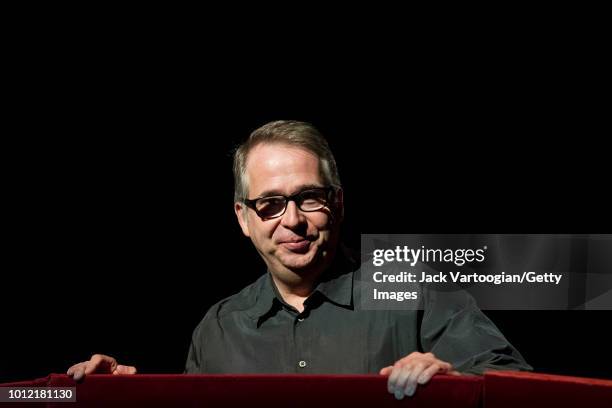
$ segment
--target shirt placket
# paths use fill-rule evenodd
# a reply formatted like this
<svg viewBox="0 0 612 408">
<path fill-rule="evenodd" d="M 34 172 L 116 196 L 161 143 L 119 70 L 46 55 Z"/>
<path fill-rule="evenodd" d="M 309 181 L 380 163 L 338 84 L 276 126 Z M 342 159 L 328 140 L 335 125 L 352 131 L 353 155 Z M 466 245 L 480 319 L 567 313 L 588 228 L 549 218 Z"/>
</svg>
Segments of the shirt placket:
<svg viewBox="0 0 612 408">
<path fill-rule="evenodd" d="M 301 313 L 294 313 L 293 318 L 293 336 L 295 348 L 295 373 L 311 373 L 313 368 L 313 364 L 311 352 L 311 338 L 310 327 L 308 319 L 308 309 L 306 309 Z"/>
</svg>

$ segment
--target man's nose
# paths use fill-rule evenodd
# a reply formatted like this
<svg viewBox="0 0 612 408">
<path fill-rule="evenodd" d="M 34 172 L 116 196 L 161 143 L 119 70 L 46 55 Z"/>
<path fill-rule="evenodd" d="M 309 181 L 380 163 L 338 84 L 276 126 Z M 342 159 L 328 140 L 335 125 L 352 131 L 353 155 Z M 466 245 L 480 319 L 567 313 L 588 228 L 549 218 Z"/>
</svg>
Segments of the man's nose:
<svg viewBox="0 0 612 408">
<path fill-rule="evenodd" d="M 303 223 L 305 219 L 304 214 L 300 211 L 298 207 L 294 201 L 289 201 L 285 212 L 282 217 L 281 222 L 282 225 L 287 228 L 294 228 L 299 225 Z"/>
</svg>

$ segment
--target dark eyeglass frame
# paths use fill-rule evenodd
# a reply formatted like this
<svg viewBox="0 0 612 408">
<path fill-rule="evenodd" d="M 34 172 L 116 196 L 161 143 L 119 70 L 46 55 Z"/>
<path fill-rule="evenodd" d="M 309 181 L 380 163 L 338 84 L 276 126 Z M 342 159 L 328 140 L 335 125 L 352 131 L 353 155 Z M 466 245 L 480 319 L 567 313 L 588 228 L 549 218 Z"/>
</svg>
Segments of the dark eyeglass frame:
<svg viewBox="0 0 612 408">
<path fill-rule="evenodd" d="M 286 211 L 290 201 L 294 201 L 299 209 L 304 212 L 314 212 L 319 211 L 329 205 L 333 200 L 335 189 L 332 187 L 313 187 L 311 188 L 307 188 L 296 193 L 290 196 L 281 195 L 279 194 L 255 198 L 257 199 L 243 199 L 244 202 L 247 207 L 253 209 L 260 218 L 265 221 L 266 220 L 282 217 Z M 263 199 L 269 199 L 272 198 L 283 198 L 285 201 L 284 209 L 278 214 L 273 216 L 266 216 L 260 213 L 260 212 L 257 208 L 257 202 Z M 306 193 L 313 191 L 325 191 L 326 195 L 325 198 L 325 202 L 321 207 L 311 210 L 305 210 L 301 208 L 301 206 L 305 198 L 302 196 Z"/>
</svg>

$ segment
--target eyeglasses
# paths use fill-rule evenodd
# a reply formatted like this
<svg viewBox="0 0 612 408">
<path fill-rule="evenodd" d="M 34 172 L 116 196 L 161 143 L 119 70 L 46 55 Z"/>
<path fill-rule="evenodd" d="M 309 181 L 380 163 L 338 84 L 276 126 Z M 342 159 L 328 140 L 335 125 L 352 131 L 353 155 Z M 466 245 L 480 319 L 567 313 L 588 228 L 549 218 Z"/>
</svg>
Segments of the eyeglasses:
<svg viewBox="0 0 612 408">
<path fill-rule="evenodd" d="M 282 216 L 285 212 L 289 201 L 294 201 L 300 210 L 306 212 L 312 212 L 320 210 L 332 202 L 334 189 L 330 187 L 323 187 L 321 188 L 310 188 L 299 192 L 290 196 L 278 195 L 263 197 L 255 199 L 244 199 L 246 206 L 254 210 L 262 220 L 266 220 Z"/>
</svg>

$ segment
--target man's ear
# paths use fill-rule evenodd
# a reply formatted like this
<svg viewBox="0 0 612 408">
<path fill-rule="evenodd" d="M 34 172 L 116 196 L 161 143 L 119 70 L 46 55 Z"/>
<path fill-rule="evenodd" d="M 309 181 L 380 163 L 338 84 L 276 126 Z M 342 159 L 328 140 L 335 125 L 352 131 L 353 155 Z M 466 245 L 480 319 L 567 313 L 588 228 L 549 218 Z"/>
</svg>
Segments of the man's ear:
<svg viewBox="0 0 612 408">
<path fill-rule="evenodd" d="M 244 204 L 239 202 L 235 202 L 234 209 L 239 223 L 243 233 L 245 236 L 250 237 L 249 229 L 247 219 L 247 214 L 248 208 Z"/>
</svg>

